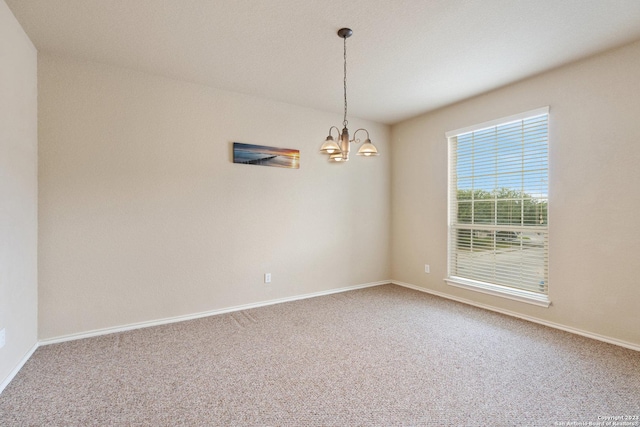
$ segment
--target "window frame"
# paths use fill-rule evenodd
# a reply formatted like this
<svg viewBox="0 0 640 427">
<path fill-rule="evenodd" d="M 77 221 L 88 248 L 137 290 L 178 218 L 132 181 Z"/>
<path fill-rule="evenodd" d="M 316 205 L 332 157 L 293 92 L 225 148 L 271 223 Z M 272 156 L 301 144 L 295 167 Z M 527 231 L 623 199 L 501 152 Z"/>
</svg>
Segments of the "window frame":
<svg viewBox="0 0 640 427">
<path fill-rule="evenodd" d="M 472 132 L 476 132 L 543 115 L 547 115 L 547 165 L 548 163 L 549 135 L 549 106 L 536 109 L 466 127 L 446 132 L 448 158 L 447 191 L 447 219 L 448 223 L 447 256 L 447 277 L 444 281 L 449 285 L 486 294 L 497 296 L 544 307 L 549 307 L 551 303 L 549 296 L 547 281 L 546 293 L 533 292 L 528 290 L 491 283 L 452 275 L 452 258 L 457 248 L 452 246 L 454 229 L 459 223 L 452 218 L 453 176 L 453 161 L 452 156 L 457 153 L 452 153 L 452 138 Z M 544 261 L 548 267 L 549 213 L 547 209 L 546 237 L 544 253 L 546 257 Z M 549 170 L 547 166 L 547 203 L 549 186 Z M 471 223 L 470 228 L 478 225 Z M 500 227 L 496 222 L 495 226 Z"/>
</svg>

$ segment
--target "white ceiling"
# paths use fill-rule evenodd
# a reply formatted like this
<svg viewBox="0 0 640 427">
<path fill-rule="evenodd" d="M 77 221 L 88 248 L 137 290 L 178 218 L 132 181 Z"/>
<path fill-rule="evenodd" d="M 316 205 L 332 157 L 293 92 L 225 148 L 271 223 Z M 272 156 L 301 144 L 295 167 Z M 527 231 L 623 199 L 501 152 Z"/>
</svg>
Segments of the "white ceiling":
<svg viewBox="0 0 640 427">
<path fill-rule="evenodd" d="M 39 51 L 122 66 L 155 74 L 337 113 L 342 113 L 342 40 L 335 33 L 344 26 L 354 29 L 354 35 L 347 40 L 349 115 L 390 124 L 461 100 L 607 49 L 640 39 L 640 0 L 237 0 L 5 0 Z"/>
</svg>

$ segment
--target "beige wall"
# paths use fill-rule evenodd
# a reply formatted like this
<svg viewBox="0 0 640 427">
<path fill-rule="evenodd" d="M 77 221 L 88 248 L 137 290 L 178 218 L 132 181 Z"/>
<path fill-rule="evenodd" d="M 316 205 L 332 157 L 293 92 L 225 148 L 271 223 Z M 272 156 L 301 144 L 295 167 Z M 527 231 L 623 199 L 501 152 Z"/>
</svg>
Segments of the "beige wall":
<svg viewBox="0 0 640 427">
<path fill-rule="evenodd" d="M 0 329 L 5 329 L 6 344 L 0 351 L 0 385 L 37 343 L 37 52 L 4 1 L 0 0 Z"/>
<path fill-rule="evenodd" d="M 393 126 L 392 133 L 392 277 L 396 280 L 453 296 L 630 343 L 640 346 L 640 228 L 637 224 L 640 211 L 640 42 L 594 57 Z M 543 308 L 448 286 L 444 282 L 447 272 L 447 145 L 444 132 L 529 110 L 550 105 L 550 290 L 551 308 Z M 431 274 L 424 274 L 424 264 L 431 264 Z"/>
<path fill-rule="evenodd" d="M 194 313 L 389 279 L 390 180 L 389 127 L 351 118 L 351 128 L 367 126 L 384 156 L 369 159 L 356 156 L 347 164 L 331 164 L 317 152 L 331 125 L 341 123 L 340 116 L 102 65 L 43 55 L 39 57 L 40 210 L 39 261 L 40 286 L 39 331 L 41 339 Z M 300 149 L 302 166 L 299 170 L 232 164 L 231 152 L 232 141 Z M 263 273 L 272 273 L 272 284 L 263 284 Z"/>
</svg>

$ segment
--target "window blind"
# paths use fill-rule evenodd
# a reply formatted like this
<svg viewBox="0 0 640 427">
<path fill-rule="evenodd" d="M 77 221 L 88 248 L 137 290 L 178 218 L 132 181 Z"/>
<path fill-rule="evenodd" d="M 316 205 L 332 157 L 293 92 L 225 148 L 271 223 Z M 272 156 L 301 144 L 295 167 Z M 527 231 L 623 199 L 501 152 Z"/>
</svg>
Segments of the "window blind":
<svg viewBox="0 0 640 427">
<path fill-rule="evenodd" d="M 548 289 L 548 107 L 504 119 L 448 133 L 450 160 L 449 171 L 449 279 L 483 287 L 489 286 L 547 295 Z"/>
</svg>

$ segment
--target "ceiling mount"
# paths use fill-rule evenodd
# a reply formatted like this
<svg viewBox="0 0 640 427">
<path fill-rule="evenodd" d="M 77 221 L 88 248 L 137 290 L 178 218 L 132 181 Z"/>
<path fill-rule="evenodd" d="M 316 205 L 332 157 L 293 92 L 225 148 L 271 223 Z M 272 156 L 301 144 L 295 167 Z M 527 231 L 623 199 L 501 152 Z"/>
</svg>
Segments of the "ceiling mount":
<svg viewBox="0 0 640 427">
<path fill-rule="evenodd" d="M 337 33 L 339 37 L 346 39 L 346 38 L 350 37 L 353 33 L 353 31 L 349 28 L 341 28 Z"/>
</svg>

